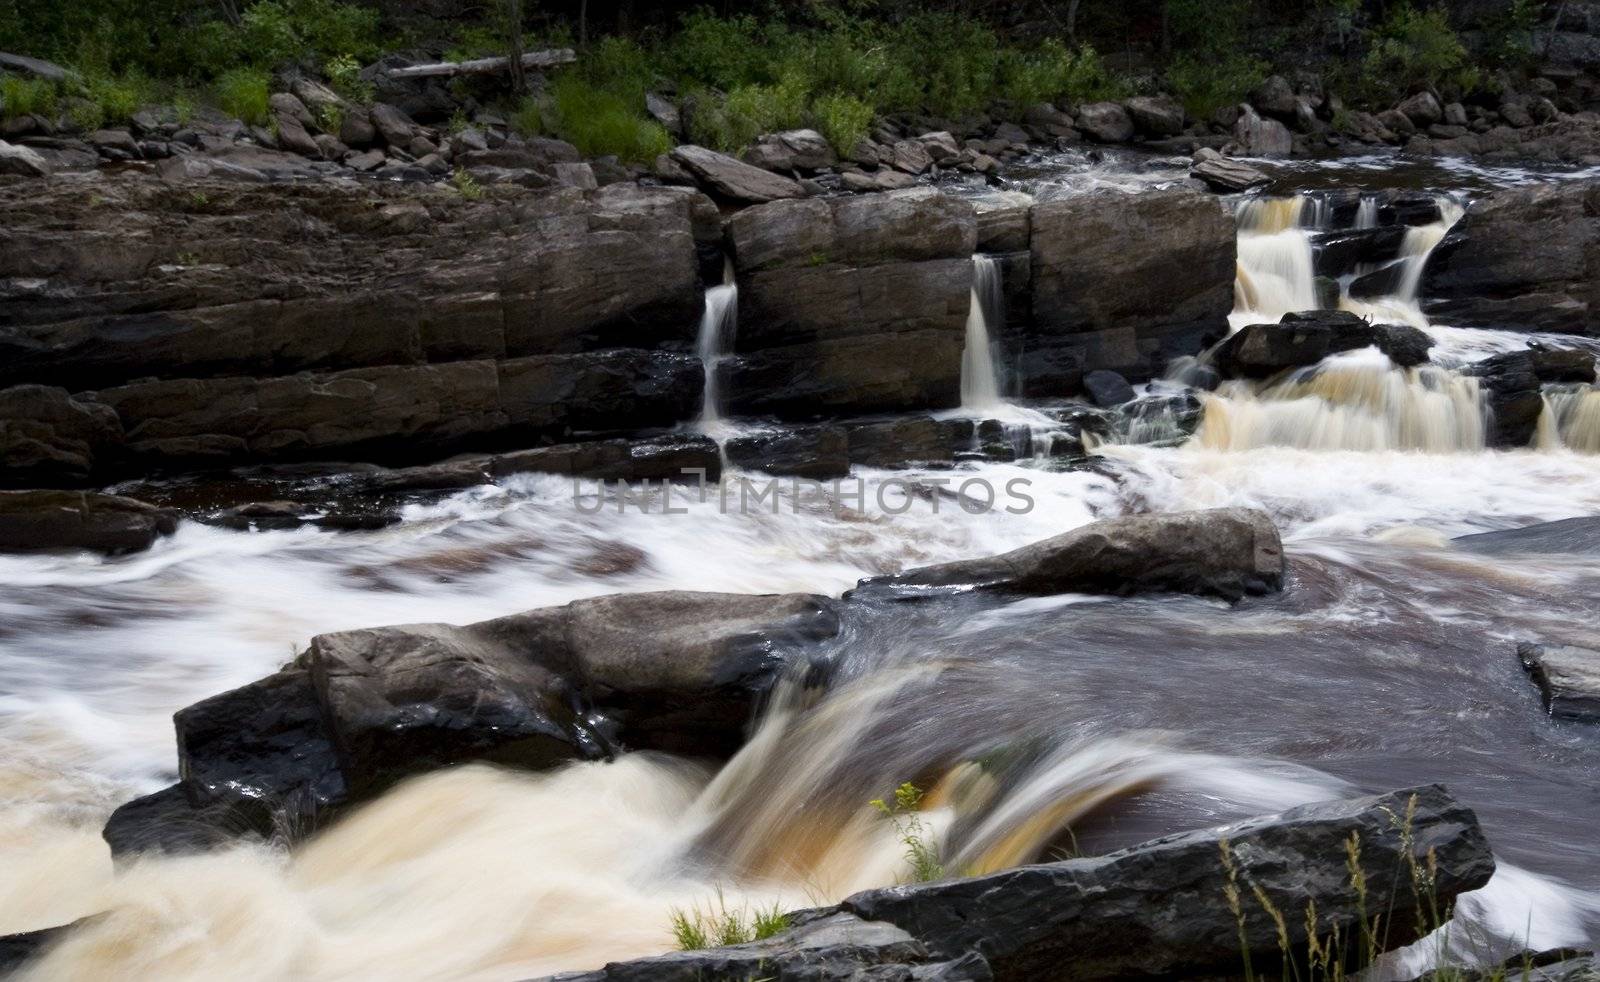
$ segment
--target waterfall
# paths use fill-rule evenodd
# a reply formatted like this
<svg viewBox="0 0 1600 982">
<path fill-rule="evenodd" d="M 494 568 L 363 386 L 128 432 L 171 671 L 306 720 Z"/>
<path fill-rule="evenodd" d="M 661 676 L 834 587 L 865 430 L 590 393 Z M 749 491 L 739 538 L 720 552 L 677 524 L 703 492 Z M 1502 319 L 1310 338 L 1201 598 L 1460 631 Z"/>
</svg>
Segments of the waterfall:
<svg viewBox="0 0 1600 982">
<path fill-rule="evenodd" d="M 1288 198 L 1259 198 L 1243 200 L 1236 210 L 1238 225 L 1235 309 L 1229 320 L 1234 330 L 1251 323 L 1276 322 L 1286 313 L 1319 308 L 1314 281 L 1314 256 L 1310 238 L 1302 222 L 1311 201 L 1311 217 L 1317 217 L 1321 203 L 1303 194 Z"/>
<path fill-rule="evenodd" d="M 1380 299 L 1360 300 L 1344 296 L 1340 302 L 1340 308 L 1383 322 L 1402 323 L 1421 328 L 1429 327 L 1428 319 L 1421 310 L 1418 295 L 1421 280 L 1429 256 L 1464 212 L 1463 206 L 1448 198 L 1440 198 L 1441 220 L 1426 225 L 1409 227 L 1405 233 L 1396 262 L 1401 268 L 1401 278 L 1394 294 Z"/>
<path fill-rule="evenodd" d="M 737 304 L 738 290 L 731 261 L 725 261 L 723 282 L 706 290 L 704 308 L 697 339 L 697 353 L 702 363 L 704 374 L 703 400 L 699 423 L 701 430 L 713 428 L 723 419 L 717 372 L 719 366 L 726 358 L 737 332 Z"/>
<path fill-rule="evenodd" d="M 991 325 L 999 326 L 1001 319 L 1002 303 L 999 265 L 993 257 L 977 253 L 973 258 L 973 280 L 962 361 L 961 396 L 963 408 L 990 408 L 1000 404 L 1002 387 L 995 344 L 991 338 Z"/>
<path fill-rule="evenodd" d="M 1359 199 L 1355 225 L 1355 229 L 1362 230 L 1376 228 L 1378 224 L 1378 201 L 1376 197 L 1365 195 Z"/>
<path fill-rule="evenodd" d="M 1477 380 L 1432 365 L 1400 370 L 1373 348 L 1334 356 L 1283 381 L 1260 387 L 1237 381 L 1225 383 L 1216 393 L 1203 396 L 1204 419 L 1191 445 L 1214 450 L 1244 450 L 1270 446 L 1318 450 L 1413 450 L 1436 453 L 1484 450 L 1487 413 Z"/>
<path fill-rule="evenodd" d="M 1543 405 L 1534 444 L 1541 450 L 1553 450 L 1563 448 L 1585 453 L 1600 453 L 1600 388 L 1584 386 L 1549 389 L 1543 395 Z"/>
</svg>

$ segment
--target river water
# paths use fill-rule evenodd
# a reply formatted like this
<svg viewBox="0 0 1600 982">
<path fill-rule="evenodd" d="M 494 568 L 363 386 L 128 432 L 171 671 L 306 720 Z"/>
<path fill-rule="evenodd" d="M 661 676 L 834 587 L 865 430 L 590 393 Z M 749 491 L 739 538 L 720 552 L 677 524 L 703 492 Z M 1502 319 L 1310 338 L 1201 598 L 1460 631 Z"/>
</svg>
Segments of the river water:
<svg viewBox="0 0 1600 982">
<path fill-rule="evenodd" d="M 725 513 L 712 501 L 676 500 L 686 515 L 632 507 L 581 510 L 567 479 L 531 475 L 408 506 L 401 524 L 373 532 L 232 532 L 189 523 L 145 554 L 0 558 L 0 934 L 110 911 L 33 967 L 35 978 L 522 978 L 668 950 L 670 909 L 712 904 L 805 907 L 904 876 L 903 850 L 867 803 L 909 779 L 931 790 L 926 820 L 953 869 L 988 869 L 1076 851 L 1092 854 L 1162 834 L 1348 793 L 1441 781 L 1480 813 L 1503 868 L 1461 911 L 1474 952 L 1592 942 L 1600 935 L 1600 739 L 1592 728 L 1551 722 L 1514 655 L 1519 639 L 1595 645 L 1600 555 L 1481 554 L 1452 545 L 1450 537 L 1600 513 L 1600 455 L 1575 438 L 1512 451 L 1483 450 L 1479 393 L 1446 369 L 1397 370 L 1372 351 L 1339 356 L 1312 379 L 1207 394 L 1203 428 L 1183 446 L 1107 445 L 1086 469 L 1047 460 L 964 464 L 952 471 L 864 472 L 866 500 L 782 499 L 779 509 Z M 415 779 L 293 850 L 254 847 L 203 857 L 140 860 L 114 871 L 98 830 L 113 806 L 175 780 L 171 713 L 192 702 L 274 671 L 315 633 L 388 623 L 476 620 L 617 590 L 845 591 L 863 576 L 1007 550 L 1107 516 L 1222 506 L 1264 507 L 1283 531 L 1291 576 L 1283 593 L 1234 605 L 1186 597 L 1002 599 L 961 595 L 911 606 L 864 601 L 849 610 L 826 691 L 785 683 L 746 749 L 723 768 L 644 753 L 533 776 L 470 766 Z M 940 494 L 905 494 L 905 484 L 948 477 L 1026 483 L 1031 509 L 975 514 Z M 1525 344 L 1527 335 L 1429 325 L 1447 365 Z"/>
</svg>

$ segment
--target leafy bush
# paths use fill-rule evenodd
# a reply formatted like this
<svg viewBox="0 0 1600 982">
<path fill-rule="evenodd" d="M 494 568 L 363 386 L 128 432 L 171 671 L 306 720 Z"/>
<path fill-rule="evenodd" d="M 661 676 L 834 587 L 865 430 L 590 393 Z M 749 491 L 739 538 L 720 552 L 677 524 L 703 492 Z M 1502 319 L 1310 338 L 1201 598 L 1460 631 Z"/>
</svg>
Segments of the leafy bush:
<svg viewBox="0 0 1600 982">
<path fill-rule="evenodd" d="M 1223 58 L 1207 58 L 1184 55 L 1176 59 L 1166 72 L 1168 83 L 1190 115 L 1205 120 L 1218 109 L 1241 101 L 1260 84 L 1271 69 L 1267 63 L 1243 54 L 1234 54 Z"/>
<path fill-rule="evenodd" d="M 260 69 L 240 67 L 226 72 L 216 81 L 216 93 L 219 106 L 226 112 L 251 125 L 263 125 L 267 123 L 269 112 L 269 87 L 270 79 L 268 73 Z"/>
<path fill-rule="evenodd" d="M 127 122 L 144 102 L 149 91 L 149 84 L 143 77 L 131 74 L 119 77 L 93 77 L 85 83 L 87 103 L 95 106 L 100 121 L 93 127 L 87 126 L 82 128 L 92 129 L 109 124 L 114 125 Z"/>
<path fill-rule="evenodd" d="M 1094 101 L 1119 95 L 1119 88 L 1092 47 L 1084 46 L 1074 51 L 1054 39 L 1046 39 L 1035 52 L 1002 51 L 998 66 L 997 91 L 1000 97 L 1022 106 L 1065 99 L 1072 102 Z"/>
<path fill-rule="evenodd" d="M 513 131 L 524 137 L 539 135 L 544 132 L 544 111 L 538 102 L 531 98 L 524 98 L 509 115 L 508 122 Z M 465 129 L 467 124 L 465 117 L 461 116 L 459 129 Z M 452 131 L 460 132 L 456 127 L 456 119 L 452 117 L 451 124 Z"/>
<path fill-rule="evenodd" d="M 57 113 L 59 94 L 57 84 L 48 81 L 12 75 L 0 76 L 0 119 L 9 119 L 26 115 L 35 114 L 45 117 L 52 117 Z"/>
<path fill-rule="evenodd" d="M 921 13 L 909 17 L 895 28 L 890 43 L 890 60 L 896 64 L 919 66 L 917 79 L 918 97 L 914 103 L 906 101 L 907 92 L 897 86 L 880 88 L 879 97 L 887 109 L 925 109 L 938 115 L 956 117 L 982 109 L 993 96 L 1000 54 L 999 42 L 992 29 L 973 19 L 946 13 Z"/>
<path fill-rule="evenodd" d="M 734 89 L 727 98 L 726 110 L 736 127 L 747 134 L 738 144 L 745 143 L 762 133 L 795 128 L 804 123 L 808 94 L 804 77 L 792 75 L 773 85 L 747 85 Z"/>
<path fill-rule="evenodd" d="M 842 94 L 828 94 L 817 99 L 813 107 L 817 128 L 839 154 L 844 155 L 850 152 L 857 142 L 865 138 L 875 114 L 873 107 L 852 95 Z"/>
<path fill-rule="evenodd" d="M 1394 7 L 1379 29 L 1363 64 L 1363 80 L 1367 96 L 1376 99 L 1397 97 L 1416 87 L 1452 85 L 1468 91 L 1478 86 L 1479 72 L 1469 64 L 1466 48 L 1450 26 L 1447 13 L 1441 8 L 1419 10 L 1406 2 Z"/>
<path fill-rule="evenodd" d="M 643 118 L 641 110 L 616 93 L 597 86 L 576 75 L 567 75 L 558 80 L 552 88 L 556 132 L 586 156 L 614 155 L 626 162 L 646 162 L 671 149 L 672 141 L 664 128 L 654 121 Z"/>
<path fill-rule="evenodd" d="M 671 74 L 682 81 L 712 86 L 724 90 L 768 79 L 765 71 L 772 62 L 766 41 L 755 18 L 748 14 L 721 19 L 705 9 L 686 15 L 662 52 L 663 61 Z"/>
<path fill-rule="evenodd" d="M 370 102 L 373 97 L 373 86 L 360 77 L 361 63 L 350 54 L 340 54 L 325 62 L 324 72 L 335 92 L 348 101 L 360 104 Z"/>
<path fill-rule="evenodd" d="M 336 0 L 258 0 L 243 12 L 239 40 L 241 53 L 256 64 L 270 67 L 293 62 L 320 62 L 339 56 L 366 57 L 379 53 L 377 11 Z"/>
</svg>

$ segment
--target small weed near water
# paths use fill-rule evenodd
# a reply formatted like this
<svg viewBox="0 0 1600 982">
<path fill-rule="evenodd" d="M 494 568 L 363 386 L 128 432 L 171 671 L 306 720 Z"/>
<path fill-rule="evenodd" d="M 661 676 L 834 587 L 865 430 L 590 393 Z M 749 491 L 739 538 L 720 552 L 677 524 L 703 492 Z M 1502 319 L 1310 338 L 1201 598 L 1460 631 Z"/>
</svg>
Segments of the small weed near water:
<svg viewBox="0 0 1600 982">
<path fill-rule="evenodd" d="M 678 949 L 687 951 L 741 944 L 771 937 L 789 928 L 789 918 L 776 903 L 769 907 L 752 910 L 745 905 L 730 910 L 720 889 L 717 893 L 715 907 L 673 908 L 670 913 L 670 924 Z"/>
<path fill-rule="evenodd" d="M 883 799 L 876 799 L 871 802 L 872 807 L 888 818 L 905 848 L 905 854 L 910 866 L 912 882 L 931 882 L 944 878 L 946 873 L 930 830 L 922 822 L 918 811 L 924 796 L 922 791 L 909 781 L 895 788 L 892 805 Z"/>
</svg>

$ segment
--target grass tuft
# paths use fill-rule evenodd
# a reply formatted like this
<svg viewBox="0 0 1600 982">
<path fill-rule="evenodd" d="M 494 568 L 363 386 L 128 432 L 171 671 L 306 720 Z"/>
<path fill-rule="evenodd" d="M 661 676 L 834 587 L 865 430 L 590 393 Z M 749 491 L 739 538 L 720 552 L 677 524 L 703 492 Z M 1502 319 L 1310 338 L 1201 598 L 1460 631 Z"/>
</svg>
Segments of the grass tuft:
<svg viewBox="0 0 1600 982">
<path fill-rule="evenodd" d="M 686 951 L 742 944 L 775 936 L 790 927 L 790 919 L 775 902 L 771 907 L 750 910 L 746 905 L 730 909 L 720 889 L 716 893 L 715 907 L 708 905 L 704 910 L 697 906 L 689 909 L 673 908 L 670 912 L 670 924 L 678 949 Z"/>
</svg>

